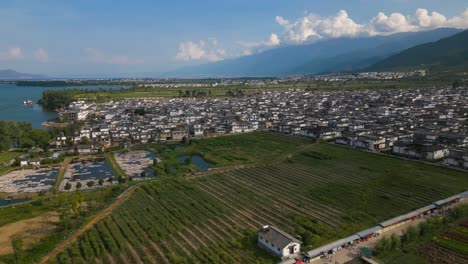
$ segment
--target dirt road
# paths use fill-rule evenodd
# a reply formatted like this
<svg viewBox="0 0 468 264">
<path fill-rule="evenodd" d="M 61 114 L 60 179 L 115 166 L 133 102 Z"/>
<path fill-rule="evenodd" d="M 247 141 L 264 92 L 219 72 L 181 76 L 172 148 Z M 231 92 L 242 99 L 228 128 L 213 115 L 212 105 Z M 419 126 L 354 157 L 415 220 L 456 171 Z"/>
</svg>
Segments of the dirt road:
<svg viewBox="0 0 468 264">
<path fill-rule="evenodd" d="M 139 185 L 134 185 L 129 188 L 119 195 L 112 204 L 97 215 L 90 221 L 84 226 L 79 229 L 72 234 L 55 247 L 53 251 L 44 256 L 39 263 L 43 264 L 55 258 L 58 254 L 64 250 L 74 242 L 85 232 L 94 226 L 94 225 L 107 216 L 116 208 L 124 202 L 132 193 Z"/>
</svg>

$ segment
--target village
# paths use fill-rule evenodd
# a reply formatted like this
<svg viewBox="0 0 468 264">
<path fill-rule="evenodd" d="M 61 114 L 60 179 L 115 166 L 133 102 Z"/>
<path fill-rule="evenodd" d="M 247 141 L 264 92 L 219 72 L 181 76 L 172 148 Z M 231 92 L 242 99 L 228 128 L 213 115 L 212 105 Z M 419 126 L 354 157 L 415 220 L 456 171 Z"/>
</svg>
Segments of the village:
<svg viewBox="0 0 468 264">
<path fill-rule="evenodd" d="M 139 98 L 99 104 L 80 101 L 74 102 L 59 113 L 62 120 L 85 122 L 79 132 L 75 134 L 73 141 L 78 152 L 82 154 L 96 153 L 100 148 L 125 144 L 142 144 L 155 142 L 180 141 L 192 138 L 211 137 L 265 130 L 291 135 L 297 135 L 373 152 L 379 152 L 414 159 L 424 160 L 462 169 L 468 169 L 468 90 L 464 88 L 446 88 L 361 90 L 328 92 L 310 92 L 297 89 L 270 91 L 247 96 L 228 98 L 207 98 L 201 99 L 187 98 L 155 99 Z M 58 137 L 53 144 L 57 151 L 69 151 L 66 137 Z M 79 144 L 82 138 L 90 139 L 90 144 Z"/>
</svg>

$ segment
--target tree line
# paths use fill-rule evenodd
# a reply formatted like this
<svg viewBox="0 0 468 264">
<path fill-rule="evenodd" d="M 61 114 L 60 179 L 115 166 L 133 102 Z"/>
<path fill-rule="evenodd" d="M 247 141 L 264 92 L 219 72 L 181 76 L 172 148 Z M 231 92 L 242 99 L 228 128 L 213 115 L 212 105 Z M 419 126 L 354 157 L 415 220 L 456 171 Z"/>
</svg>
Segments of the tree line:
<svg viewBox="0 0 468 264">
<path fill-rule="evenodd" d="M 50 135 L 47 131 L 40 129 L 33 129 L 31 123 L 27 122 L 5 121 L 0 121 L 0 151 L 4 151 L 8 150 L 13 147 L 17 147 L 26 148 L 36 147 L 47 148 L 50 139 Z"/>
<path fill-rule="evenodd" d="M 205 96 L 211 97 L 212 95 L 212 91 L 210 90 L 208 90 L 208 94 L 206 91 L 202 90 L 191 90 L 188 89 L 184 90 L 179 90 L 178 92 L 178 96 L 181 97 L 207 97 Z"/>
</svg>

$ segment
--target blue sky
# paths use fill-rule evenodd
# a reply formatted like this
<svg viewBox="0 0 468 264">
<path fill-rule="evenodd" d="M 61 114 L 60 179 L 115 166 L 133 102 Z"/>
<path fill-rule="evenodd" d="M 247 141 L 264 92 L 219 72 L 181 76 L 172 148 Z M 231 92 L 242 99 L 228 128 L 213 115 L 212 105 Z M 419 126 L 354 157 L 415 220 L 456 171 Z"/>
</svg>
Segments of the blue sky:
<svg viewBox="0 0 468 264">
<path fill-rule="evenodd" d="M 246 55 L 283 45 L 295 45 L 337 37 L 355 37 L 366 35 L 390 34 L 403 31 L 416 31 L 448 26 L 468 29 L 468 3 L 464 0 L 329 0 L 325 1 L 311 0 L 191 0 L 154 1 L 144 0 L 125 1 L 115 0 L 35 0 L 1 0 L 0 5 L 0 69 L 12 68 L 19 71 L 52 75 L 87 74 L 106 74 L 164 72 L 183 66 L 204 63 Z"/>
</svg>

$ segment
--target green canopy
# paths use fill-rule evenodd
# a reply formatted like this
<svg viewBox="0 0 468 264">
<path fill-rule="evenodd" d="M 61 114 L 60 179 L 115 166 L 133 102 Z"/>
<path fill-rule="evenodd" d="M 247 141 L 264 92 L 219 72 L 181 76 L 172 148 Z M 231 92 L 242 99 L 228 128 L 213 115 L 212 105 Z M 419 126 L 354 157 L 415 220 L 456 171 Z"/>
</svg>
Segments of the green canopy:
<svg viewBox="0 0 468 264">
<path fill-rule="evenodd" d="M 363 255 L 367 257 L 371 257 L 372 255 L 372 250 L 370 250 L 370 249 L 366 247 L 362 247 L 360 250 L 362 256 Z"/>
</svg>

